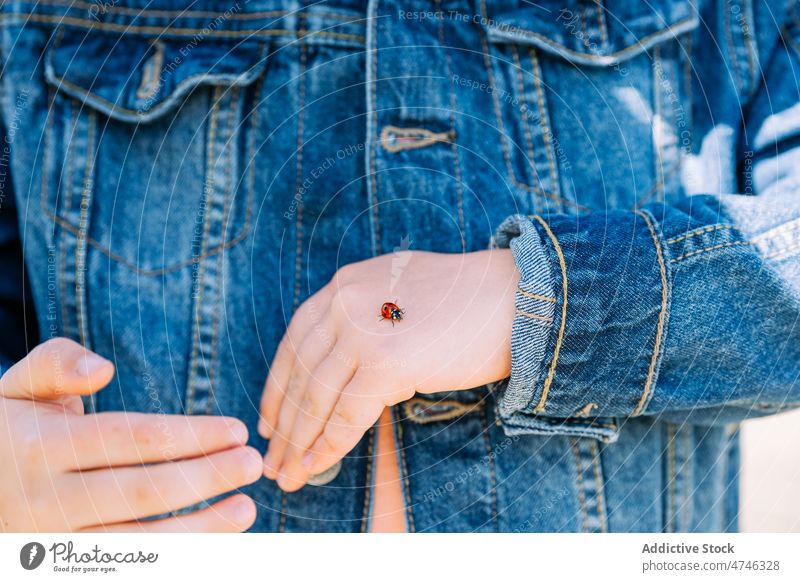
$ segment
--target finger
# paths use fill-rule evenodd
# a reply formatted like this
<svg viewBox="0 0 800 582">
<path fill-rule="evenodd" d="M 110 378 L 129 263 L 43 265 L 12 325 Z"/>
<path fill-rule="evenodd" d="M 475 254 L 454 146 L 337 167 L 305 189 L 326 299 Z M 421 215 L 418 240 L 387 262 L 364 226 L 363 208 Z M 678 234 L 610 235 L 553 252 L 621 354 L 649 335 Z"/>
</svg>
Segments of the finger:
<svg viewBox="0 0 800 582">
<path fill-rule="evenodd" d="M 331 338 L 326 326 L 321 326 L 317 329 L 312 329 L 303 341 L 293 366 L 286 395 L 282 401 L 277 420 L 277 426 L 272 434 L 264 461 L 264 474 L 267 478 L 275 479 L 287 448 L 293 424 L 301 405 L 310 374 L 325 358 L 329 352 L 330 339 L 326 341 L 322 338 Z"/>
<path fill-rule="evenodd" d="M 71 340 L 64 338 L 55 338 L 38 345 L 24 358 L 7 371 L 0 379 L 0 395 L 9 398 L 32 399 L 56 399 L 68 396 L 88 395 L 105 387 L 113 379 L 114 367 L 112 363 Z"/>
<path fill-rule="evenodd" d="M 60 455 L 68 468 L 86 470 L 105 467 L 152 463 L 195 457 L 246 444 L 248 436 L 247 427 L 237 419 L 224 417 L 144 414 L 140 413 L 109 412 L 73 418 L 68 425 L 69 437 L 61 447 Z"/>
<path fill-rule="evenodd" d="M 210 498 L 224 494 L 254 482 L 261 476 L 261 461 L 259 453 L 250 447 L 239 447 L 195 459 L 144 466 L 106 469 L 65 475 L 65 485 L 72 492 L 63 500 L 71 509 L 69 516 L 75 516 L 78 528 L 100 523 L 115 523 L 141 519 L 181 509 Z"/>
<path fill-rule="evenodd" d="M 383 397 L 378 393 L 371 377 L 362 375 L 357 372 L 340 397 L 322 433 L 302 459 L 301 461 L 309 474 L 319 474 L 332 466 L 354 448 L 366 431 L 374 425 L 387 403 Z M 364 378 L 370 378 L 369 382 Z"/>
<path fill-rule="evenodd" d="M 249 529 L 253 524 L 256 518 L 256 507 L 252 499 L 242 494 L 237 494 L 216 503 L 206 508 L 188 514 L 151 521 L 135 521 L 82 528 L 80 532 L 133 533 L 238 533 Z"/>
<path fill-rule="evenodd" d="M 288 380 L 290 376 L 292 364 L 296 356 L 292 341 L 287 332 L 283 337 L 278 347 L 267 377 L 260 405 L 260 416 L 257 432 L 266 439 L 271 439 L 276 424 L 279 410 L 288 386 Z"/>
<path fill-rule="evenodd" d="M 286 394 L 294 362 L 300 346 L 314 325 L 319 322 L 328 308 L 330 301 L 327 286 L 305 301 L 294 315 L 278 347 L 265 384 L 260 407 L 261 418 L 258 425 L 258 431 L 260 435 L 267 439 L 271 438 L 276 427 L 280 408 Z"/>
<path fill-rule="evenodd" d="M 288 446 L 282 463 L 278 471 L 278 485 L 286 491 L 293 491 L 300 488 L 308 479 L 309 475 L 301 460 L 306 451 L 321 434 L 342 392 L 356 372 L 352 363 L 338 356 L 336 348 L 333 353 L 319 365 L 310 378 L 298 413 L 292 428 Z"/>
</svg>

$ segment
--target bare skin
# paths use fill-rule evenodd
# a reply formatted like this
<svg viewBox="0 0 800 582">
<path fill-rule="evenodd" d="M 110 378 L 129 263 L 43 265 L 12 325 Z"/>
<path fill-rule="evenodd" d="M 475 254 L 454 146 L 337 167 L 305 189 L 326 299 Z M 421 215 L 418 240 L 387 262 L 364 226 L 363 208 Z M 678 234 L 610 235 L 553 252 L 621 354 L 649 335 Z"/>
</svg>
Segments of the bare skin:
<svg viewBox="0 0 800 582">
<path fill-rule="evenodd" d="M 0 440 L 0 466 L 5 468 L 5 477 L 0 480 L 0 531 L 242 532 L 253 524 L 257 512 L 252 500 L 239 493 L 193 513 L 146 522 L 141 519 L 175 511 L 256 481 L 261 473 L 260 453 L 246 446 L 247 430 L 239 420 L 221 417 L 193 417 L 117 412 L 85 414 L 80 396 L 93 393 L 107 386 L 115 373 L 113 364 L 67 339 L 55 339 L 41 344 L 0 378 L 0 423 L 5 433 Z"/>
<path fill-rule="evenodd" d="M 515 309 L 514 298 L 519 276 L 509 249 L 460 254 L 413 252 L 399 274 L 392 255 L 381 256 L 341 268 L 331 282 L 301 305 L 293 318 L 275 356 L 262 399 L 259 433 L 271 440 L 264 461 L 264 474 L 288 492 L 304 486 L 310 476 L 326 470 L 350 451 L 387 408 L 421 393 L 468 389 L 505 378 L 510 374 L 511 357 L 510 338 Z M 395 300 L 406 314 L 393 326 L 378 317 L 381 304 Z M 388 478 L 396 486 L 384 488 L 384 499 L 377 490 L 375 503 L 397 509 L 400 477 Z M 392 455 L 384 449 L 389 438 L 379 439 L 379 455 L 389 459 Z"/>
</svg>

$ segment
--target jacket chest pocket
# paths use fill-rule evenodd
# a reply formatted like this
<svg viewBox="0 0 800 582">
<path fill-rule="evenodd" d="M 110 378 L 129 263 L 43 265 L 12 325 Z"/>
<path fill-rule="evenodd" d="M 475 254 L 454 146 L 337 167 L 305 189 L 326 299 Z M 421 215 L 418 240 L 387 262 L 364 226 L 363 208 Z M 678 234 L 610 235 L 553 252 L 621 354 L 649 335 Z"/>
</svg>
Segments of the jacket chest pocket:
<svg viewBox="0 0 800 582">
<path fill-rule="evenodd" d="M 498 126 L 505 135 L 504 155 L 510 180 L 535 212 L 578 212 L 596 209 L 629 208 L 666 197 L 679 196 L 681 157 L 691 152 L 691 31 L 697 27 L 698 19 L 689 1 L 669 0 L 641 3 L 618 0 L 546 0 L 533 5 L 513 0 L 483 1 L 481 7 L 487 42 L 487 64 L 494 91 Z"/>
<path fill-rule="evenodd" d="M 180 269 L 244 240 L 250 227 L 253 184 L 249 172 L 248 129 L 256 117 L 252 111 L 266 66 L 266 48 L 263 43 L 205 42 L 130 34 L 119 35 L 64 29 L 58 32 L 45 56 L 45 76 L 50 96 L 41 200 L 43 213 L 60 227 L 63 236 L 75 238 L 78 245 L 89 245 L 139 274 L 154 275 Z"/>
</svg>

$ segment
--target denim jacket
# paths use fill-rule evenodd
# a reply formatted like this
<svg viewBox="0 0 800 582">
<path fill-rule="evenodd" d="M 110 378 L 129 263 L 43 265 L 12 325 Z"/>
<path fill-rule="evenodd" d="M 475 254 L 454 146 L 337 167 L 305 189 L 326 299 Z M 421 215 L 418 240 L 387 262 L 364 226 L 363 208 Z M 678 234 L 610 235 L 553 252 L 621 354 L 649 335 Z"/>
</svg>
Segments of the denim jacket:
<svg viewBox="0 0 800 582">
<path fill-rule="evenodd" d="M 407 248 L 457 253 L 510 245 L 520 272 L 510 380 L 470 390 L 415 397 L 392 408 L 408 528 L 413 531 L 721 531 L 737 529 L 738 422 L 800 405 L 800 85 L 800 20 L 796 3 L 782 0 L 375 0 L 195 0 L 5 0 L 0 17 L 2 150 L 0 158 L 0 350 L 4 368 L 30 348 L 31 298 L 40 337 L 70 336 L 116 363 L 116 379 L 89 402 L 92 409 L 237 416 L 251 428 L 251 445 L 266 447 L 255 431 L 258 403 L 273 353 L 294 309 L 345 264 Z M 265 479 L 245 489 L 260 505 L 256 531 L 362 531 L 370 527 L 374 428 L 347 457 L 334 480 L 287 495 Z"/>
</svg>

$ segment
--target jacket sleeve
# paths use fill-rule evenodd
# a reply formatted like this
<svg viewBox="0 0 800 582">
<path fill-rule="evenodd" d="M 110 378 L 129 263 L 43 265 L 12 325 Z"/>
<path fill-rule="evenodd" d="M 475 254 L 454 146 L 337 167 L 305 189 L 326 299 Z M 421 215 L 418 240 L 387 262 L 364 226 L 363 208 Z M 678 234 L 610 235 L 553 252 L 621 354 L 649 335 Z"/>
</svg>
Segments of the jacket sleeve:
<svg viewBox="0 0 800 582">
<path fill-rule="evenodd" d="M 752 194 L 714 194 L 690 196 L 675 204 L 653 203 L 638 210 L 599 212 L 582 215 L 509 216 L 496 235 L 497 246 L 511 248 L 521 275 L 512 332 L 512 369 L 510 378 L 498 388 L 497 408 L 507 433 L 570 433 L 613 440 L 619 420 L 638 415 L 657 415 L 676 421 L 709 424 L 727 423 L 800 405 L 800 88 L 797 82 L 800 65 L 796 38 L 785 38 L 776 46 L 759 90 L 750 103 L 743 131 L 753 152 L 747 153 Z"/>
<path fill-rule="evenodd" d="M 13 183 L 11 172 L 14 129 L 8 132 L 4 112 L 8 110 L 5 95 L 4 82 L 2 72 L 4 65 L 0 54 L 0 332 L 0 376 L 12 364 L 26 354 L 28 345 L 33 345 L 37 343 L 34 313 L 26 281 Z"/>
</svg>

